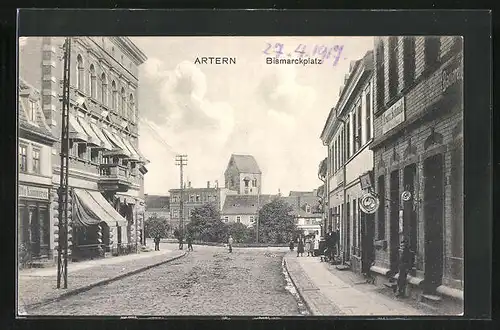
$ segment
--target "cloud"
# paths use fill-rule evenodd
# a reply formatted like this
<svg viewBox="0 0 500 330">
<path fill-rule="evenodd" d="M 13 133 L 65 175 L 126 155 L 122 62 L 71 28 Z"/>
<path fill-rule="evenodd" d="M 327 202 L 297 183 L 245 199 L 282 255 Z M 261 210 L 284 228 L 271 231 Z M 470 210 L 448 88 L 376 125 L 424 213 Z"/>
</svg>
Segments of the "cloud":
<svg viewBox="0 0 500 330">
<path fill-rule="evenodd" d="M 28 37 L 19 37 L 19 48 L 23 48 L 21 47 L 25 46 L 28 41 Z"/>
</svg>

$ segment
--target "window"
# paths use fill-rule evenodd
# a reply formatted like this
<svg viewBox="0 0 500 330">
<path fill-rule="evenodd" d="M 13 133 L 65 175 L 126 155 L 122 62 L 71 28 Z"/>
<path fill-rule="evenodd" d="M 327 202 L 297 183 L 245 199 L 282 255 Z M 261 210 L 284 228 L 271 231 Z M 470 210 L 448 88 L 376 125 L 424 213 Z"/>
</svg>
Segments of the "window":
<svg viewBox="0 0 500 330">
<path fill-rule="evenodd" d="M 425 49 L 424 47 L 425 56 L 426 70 L 435 68 L 439 61 L 440 41 L 440 37 L 425 37 Z"/>
<path fill-rule="evenodd" d="M 345 161 L 349 158 L 350 154 L 350 123 L 349 116 L 346 122 L 346 157 Z"/>
<path fill-rule="evenodd" d="M 100 164 L 100 152 L 98 150 L 92 149 L 91 150 L 91 160 L 93 163 Z"/>
<path fill-rule="evenodd" d="M 179 216 L 179 212 L 178 211 L 180 210 L 174 209 L 173 212 L 173 218 L 178 218 Z"/>
<path fill-rule="evenodd" d="M 331 166 L 332 174 L 335 173 L 335 154 L 336 156 L 335 151 L 335 140 L 332 144 L 331 149 Z"/>
<path fill-rule="evenodd" d="M 29 118 L 32 122 L 36 122 L 36 102 L 32 100 L 29 101 L 30 105 L 29 114 Z"/>
<path fill-rule="evenodd" d="M 32 154 L 33 163 L 32 164 L 32 168 L 33 172 L 39 174 L 40 172 L 40 150 L 38 149 L 33 149 Z"/>
<path fill-rule="evenodd" d="M 357 108 L 357 140 L 356 138 L 357 149 L 359 149 L 363 143 L 362 138 L 362 122 L 361 111 L 362 107 L 361 102 L 360 102 Z"/>
<path fill-rule="evenodd" d="M 353 154 L 356 153 L 358 145 L 357 140 L 357 135 L 356 137 L 357 131 L 357 126 L 356 128 L 357 122 L 356 112 L 355 110 L 352 114 L 352 121 L 353 127 L 352 132 L 353 150 Z"/>
<path fill-rule="evenodd" d="M 84 69 L 83 60 L 81 55 L 78 55 L 77 58 L 77 73 L 76 77 L 77 87 L 78 90 L 83 91 L 84 87 Z"/>
<path fill-rule="evenodd" d="M 377 211 L 378 215 L 378 232 L 377 236 L 379 240 L 385 240 L 385 177 L 386 176 L 382 175 L 378 177 L 378 197 L 379 195 L 380 204 Z"/>
<path fill-rule="evenodd" d="M 90 95 L 92 98 L 96 98 L 96 76 L 95 69 L 93 64 L 91 64 L 90 69 Z"/>
<path fill-rule="evenodd" d="M 130 116 L 129 118 L 133 121 L 131 122 L 135 122 L 135 103 L 134 98 L 132 92 L 129 96 L 129 112 L 130 110 L 129 116 Z"/>
<path fill-rule="evenodd" d="M 19 161 L 20 171 L 22 172 L 26 172 L 27 170 L 27 148 L 28 147 L 20 145 L 22 146 L 19 146 Z"/>
<path fill-rule="evenodd" d="M 311 212 L 311 207 L 308 205 L 306 205 L 305 210 L 308 214 L 309 213 Z"/>
<path fill-rule="evenodd" d="M 189 198 L 189 202 L 193 202 L 194 200 L 194 195 L 190 195 Z"/>
<path fill-rule="evenodd" d="M 253 179 L 253 186 L 256 187 L 257 187 L 257 179 Z"/>
<path fill-rule="evenodd" d="M 121 115 L 127 117 L 128 117 L 128 115 L 125 107 L 126 103 L 125 89 L 122 86 L 121 93 L 121 102 L 120 107 Z"/>
<path fill-rule="evenodd" d="M 397 95 L 398 87 L 398 41 L 397 37 L 389 37 L 389 99 Z"/>
<path fill-rule="evenodd" d="M 124 57 L 125 56 L 121 55 L 121 62 L 123 65 L 124 61 Z"/>
<path fill-rule="evenodd" d="M 371 138 L 371 133 L 372 135 L 371 128 L 371 113 L 372 109 L 371 104 L 371 97 L 370 92 L 367 92 L 366 94 L 365 101 L 366 105 L 365 109 L 366 113 L 365 117 L 366 119 L 365 127 L 366 131 L 366 142 L 368 142 Z"/>
<path fill-rule="evenodd" d="M 101 101 L 106 107 L 108 104 L 108 94 L 107 87 L 108 89 L 107 78 L 105 74 L 106 73 L 102 73 L 101 78 Z"/>
<path fill-rule="evenodd" d="M 253 223 L 254 221 L 254 216 L 250 216 L 250 222 Z"/>
<path fill-rule="evenodd" d="M 413 82 L 415 78 L 415 37 L 404 37 L 403 50 L 403 58 L 404 64 L 403 62 L 404 69 L 403 67 L 404 73 L 404 83 L 406 87 L 410 86 Z"/>
<path fill-rule="evenodd" d="M 245 187 L 248 187 L 249 185 L 249 181 L 245 179 L 244 181 L 245 183 Z"/>
<path fill-rule="evenodd" d="M 200 195 L 196 195 L 196 202 L 200 202 Z"/>
<path fill-rule="evenodd" d="M 113 46 L 111 49 L 111 55 L 114 59 L 115 55 L 115 49 Z"/>
<path fill-rule="evenodd" d="M 228 222 L 229 221 L 229 217 L 227 216 L 224 217 L 224 222 Z"/>
<path fill-rule="evenodd" d="M 85 144 L 83 143 L 78 143 L 77 151 L 78 153 L 78 158 L 83 159 L 87 159 L 87 148 Z"/>
<path fill-rule="evenodd" d="M 113 81 L 112 84 L 112 109 L 115 110 L 118 108 L 118 94 L 117 87 L 115 81 Z"/>
<path fill-rule="evenodd" d="M 237 215 L 236 220 L 239 224 L 241 222 L 241 218 L 242 217 L 238 216 Z"/>
<path fill-rule="evenodd" d="M 385 73 L 384 60 L 384 42 L 382 38 L 376 48 L 376 80 L 377 86 L 376 90 L 377 96 L 376 94 L 377 102 L 377 110 L 382 108 L 385 104 L 385 84 L 384 77 Z"/>
</svg>

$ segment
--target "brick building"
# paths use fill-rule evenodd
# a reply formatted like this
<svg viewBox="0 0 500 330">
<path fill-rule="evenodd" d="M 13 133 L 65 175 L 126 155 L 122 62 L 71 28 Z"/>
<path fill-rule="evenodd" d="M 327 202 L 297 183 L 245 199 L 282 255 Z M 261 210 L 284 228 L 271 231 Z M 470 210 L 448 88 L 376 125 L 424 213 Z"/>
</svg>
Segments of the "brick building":
<svg viewBox="0 0 500 330">
<path fill-rule="evenodd" d="M 371 269 L 380 283 L 397 272 L 400 242 L 404 238 L 408 239 L 411 249 L 416 252 L 416 266 L 411 272 L 410 287 L 412 293 L 432 294 L 435 299 L 450 298 L 459 304 L 463 297 L 463 152 L 462 42 L 461 37 L 380 37 L 375 39 L 375 83 L 374 140 L 371 147 L 374 153 L 374 178 L 375 190 L 379 197 L 380 205 L 375 215 L 375 262 Z M 411 197 L 407 202 L 402 200 L 403 191 L 409 192 Z"/>
<path fill-rule="evenodd" d="M 138 97 L 138 67 L 146 60 L 146 56 L 127 37 L 72 37 L 70 72 L 70 139 L 69 184 L 73 194 L 73 258 L 83 258 L 103 253 L 116 254 L 130 251 L 136 240 L 140 241 L 140 236 L 144 214 L 144 175 L 147 171 L 144 166 L 147 162 L 138 147 L 138 128 L 139 110 L 137 106 Z M 29 37 L 19 53 L 19 73 L 26 81 L 40 90 L 42 97 L 42 111 L 53 135 L 60 136 L 63 69 L 63 48 L 65 37 Z M 55 190 L 59 184 L 60 159 L 59 155 L 60 143 L 56 142 L 52 150 L 52 185 Z M 102 234 L 102 242 L 97 238 Z"/>
</svg>

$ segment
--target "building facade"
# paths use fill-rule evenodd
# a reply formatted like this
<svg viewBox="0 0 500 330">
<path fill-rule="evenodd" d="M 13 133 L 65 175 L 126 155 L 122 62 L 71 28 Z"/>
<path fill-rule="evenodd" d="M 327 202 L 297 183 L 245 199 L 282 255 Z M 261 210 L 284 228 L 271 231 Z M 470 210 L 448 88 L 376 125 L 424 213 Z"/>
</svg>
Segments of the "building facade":
<svg viewBox="0 0 500 330">
<path fill-rule="evenodd" d="M 221 212 L 221 217 L 224 223 L 241 223 L 249 227 L 254 226 L 257 219 L 259 209 L 265 204 L 270 202 L 273 196 L 269 195 L 249 195 L 233 194 L 227 196 L 223 205 Z"/>
<path fill-rule="evenodd" d="M 54 224 L 50 214 L 50 198 L 52 191 L 52 146 L 58 140 L 52 133 L 44 118 L 41 106 L 41 94 L 21 78 L 19 82 L 19 92 L 18 115 L 19 120 L 18 169 L 18 241 L 21 263 L 30 263 L 43 262 L 53 259 L 53 236 L 52 229 Z"/>
<path fill-rule="evenodd" d="M 250 155 L 239 155 L 233 154 L 230 158 L 228 165 L 224 174 L 225 178 L 225 187 L 232 191 L 236 191 L 240 194 L 245 195 L 258 195 L 261 191 L 261 171 L 254 157 Z"/>
<path fill-rule="evenodd" d="M 146 60 L 146 56 L 126 37 L 72 37 L 71 41 L 70 72 L 70 139 L 69 184 L 72 190 L 75 213 L 73 221 L 73 258 L 83 258 L 105 253 L 114 254 L 129 251 L 136 240 L 140 242 L 144 215 L 144 201 L 143 190 L 146 160 L 138 148 L 138 121 L 139 117 L 138 100 L 138 67 Z M 29 83 L 40 88 L 42 96 L 42 110 L 52 133 L 60 137 L 61 122 L 63 67 L 63 55 L 65 38 L 54 37 L 29 38 L 20 51 L 19 62 L 20 75 Z M 59 184 L 60 160 L 59 156 L 60 144 L 56 143 L 52 150 L 52 184 L 55 190 Z"/>
<path fill-rule="evenodd" d="M 375 39 L 375 81 L 374 140 L 371 146 L 374 153 L 374 177 L 375 189 L 381 204 L 375 215 L 375 265 L 370 269 L 381 279 L 392 276 L 397 272 L 400 241 L 406 238 L 416 255 L 415 268 L 411 271 L 410 286 L 413 291 L 435 294 L 463 299 L 463 97 L 462 91 L 463 69 L 462 60 L 463 56 L 461 37 L 381 37 Z"/>
</svg>

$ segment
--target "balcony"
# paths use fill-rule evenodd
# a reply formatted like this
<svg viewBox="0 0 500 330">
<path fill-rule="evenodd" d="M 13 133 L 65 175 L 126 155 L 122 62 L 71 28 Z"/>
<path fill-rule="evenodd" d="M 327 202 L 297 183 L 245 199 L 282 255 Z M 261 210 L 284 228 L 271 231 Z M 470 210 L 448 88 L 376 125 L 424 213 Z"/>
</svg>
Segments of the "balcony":
<svg viewBox="0 0 500 330">
<path fill-rule="evenodd" d="M 130 177 L 129 171 L 127 167 L 117 164 L 100 164 L 100 177 L 98 183 L 99 189 L 103 191 L 126 192 L 131 188 L 132 184 Z"/>
</svg>

